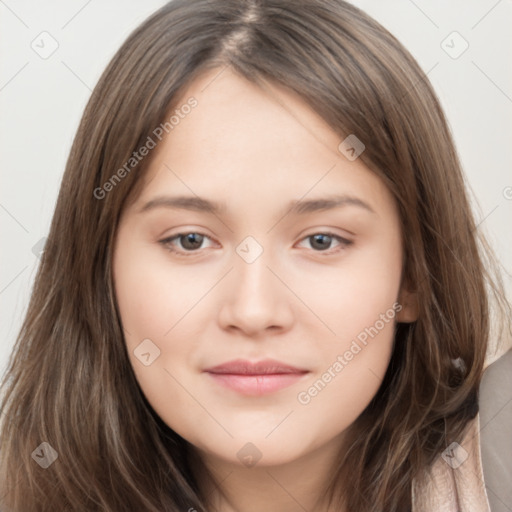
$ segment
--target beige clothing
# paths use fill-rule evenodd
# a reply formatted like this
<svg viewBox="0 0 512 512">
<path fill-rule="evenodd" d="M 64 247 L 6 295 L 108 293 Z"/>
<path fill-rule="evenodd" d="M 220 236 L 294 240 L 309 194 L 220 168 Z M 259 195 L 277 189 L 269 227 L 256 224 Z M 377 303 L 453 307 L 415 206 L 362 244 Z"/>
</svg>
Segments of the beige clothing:
<svg viewBox="0 0 512 512">
<path fill-rule="evenodd" d="M 479 404 L 480 410 L 478 415 L 472 420 L 461 445 L 453 443 L 437 459 L 428 477 L 421 481 L 414 481 L 412 496 L 413 505 L 412 512 L 512 512 L 512 349 L 486 369 L 480 390 Z M 486 464 L 482 468 L 482 460 Z"/>
<path fill-rule="evenodd" d="M 485 487 L 481 462 L 479 414 L 471 421 L 471 425 L 463 441 L 460 446 L 454 446 L 443 453 L 434 464 L 430 476 L 422 482 L 415 482 L 413 486 L 413 512 L 491 512 Z"/>
</svg>

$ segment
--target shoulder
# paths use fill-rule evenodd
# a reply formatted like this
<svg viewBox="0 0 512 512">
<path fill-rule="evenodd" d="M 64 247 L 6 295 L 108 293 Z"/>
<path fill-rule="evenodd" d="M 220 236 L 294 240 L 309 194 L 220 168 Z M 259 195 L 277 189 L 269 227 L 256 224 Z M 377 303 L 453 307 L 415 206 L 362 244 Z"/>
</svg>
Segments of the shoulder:
<svg viewBox="0 0 512 512">
<path fill-rule="evenodd" d="M 437 458 L 432 466 L 413 482 L 412 493 L 412 512 L 490 512 L 490 506 L 487 495 L 482 470 L 480 452 L 479 413 L 468 423 L 463 440 L 459 443 L 452 441 Z"/>
<path fill-rule="evenodd" d="M 479 392 L 479 413 L 469 423 L 462 443 L 451 443 L 438 458 L 429 472 L 413 484 L 413 512 L 455 512 L 459 510 L 477 512 L 511 512 L 512 496 L 512 411 L 512 350 L 511 349 L 484 370 Z"/>
<path fill-rule="evenodd" d="M 479 406 L 481 455 L 484 478 L 491 510 L 498 512 L 509 512 L 512 505 L 512 436 L 512 348 L 485 369 L 480 387 Z"/>
</svg>

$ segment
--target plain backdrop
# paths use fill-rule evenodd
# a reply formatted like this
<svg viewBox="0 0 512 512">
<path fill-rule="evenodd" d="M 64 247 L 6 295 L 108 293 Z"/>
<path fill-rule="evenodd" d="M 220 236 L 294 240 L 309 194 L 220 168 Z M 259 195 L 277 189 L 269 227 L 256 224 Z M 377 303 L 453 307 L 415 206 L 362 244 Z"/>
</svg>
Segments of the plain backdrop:
<svg viewBox="0 0 512 512">
<path fill-rule="evenodd" d="M 48 232 L 67 156 L 84 107 L 100 75 L 115 52 L 133 29 L 165 2 L 158 0 L 49 0 L 42 2 L 23 0 L 0 0 L 0 43 L 2 48 L 0 64 L 0 229 L 1 249 L 0 282 L 0 371 L 3 372 L 26 310 L 45 237 Z M 446 112 L 467 177 L 473 192 L 472 198 L 480 228 L 487 234 L 506 271 L 504 277 L 509 293 L 512 264 L 512 60 L 512 0 L 507 0 L 359 0 L 352 2 L 374 17 L 396 36 L 414 56 L 428 75 Z"/>
</svg>

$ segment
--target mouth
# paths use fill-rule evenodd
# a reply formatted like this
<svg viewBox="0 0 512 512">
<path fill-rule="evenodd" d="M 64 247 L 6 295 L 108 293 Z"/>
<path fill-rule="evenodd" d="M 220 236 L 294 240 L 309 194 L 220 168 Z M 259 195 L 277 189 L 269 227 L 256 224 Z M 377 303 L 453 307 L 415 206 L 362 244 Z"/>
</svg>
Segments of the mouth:
<svg viewBox="0 0 512 512">
<path fill-rule="evenodd" d="M 255 396 L 263 395 L 275 392 L 292 385 L 303 379 L 306 374 L 311 373 L 307 370 L 288 365 L 279 361 L 267 359 L 263 361 L 255 363 L 244 360 L 237 360 L 226 363 L 204 370 L 211 378 L 217 384 L 223 387 L 244 395 Z"/>
</svg>

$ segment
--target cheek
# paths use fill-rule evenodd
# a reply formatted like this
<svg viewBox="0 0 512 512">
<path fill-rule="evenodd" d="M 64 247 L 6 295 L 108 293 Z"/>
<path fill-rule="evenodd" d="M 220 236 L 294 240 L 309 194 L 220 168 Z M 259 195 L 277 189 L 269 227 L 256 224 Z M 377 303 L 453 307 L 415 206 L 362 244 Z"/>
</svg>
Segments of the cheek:
<svg viewBox="0 0 512 512">
<path fill-rule="evenodd" d="M 154 259 L 154 251 L 149 251 L 140 243 L 130 243 L 130 237 L 126 236 L 115 253 L 113 264 L 116 296 L 123 327 L 128 356 L 139 386 L 153 408 L 167 424 L 178 431 L 189 431 L 188 425 L 195 416 L 190 411 L 197 413 L 194 402 L 184 390 L 182 383 L 186 383 L 185 370 L 190 367 L 190 355 L 195 349 L 195 340 L 199 339 L 198 333 L 191 331 L 199 326 L 187 324 L 187 312 L 191 310 L 205 292 L 190 284 L 190 277 L 179 272 L 173 271 L 171 265 L 164 265 L 165 258 Z M 174 411 L 188 411 L 186 415 L 178 414 Z M 197 287 L 204 288 L 200 284 L 200 279 Z"/>
<path fill-rule="evenodd" d="M 182 286 L 179 273 L 170 272 L 170 267 L 155 259 L 154 251 L 150 251 L 141 243 L 131 243 L 129 236 L 120 237 L 121 241 L 115 253 L 113 264 L 116 296 L 124 332 L 125 342 L 132 365 L 143 390 L 152 385 L 153 380 L 157 385 L 164 369 L 171 356 L 175 360 L 181 360 L 190 344 L 174 340 L 173 335 L 177 330 L 175 326 L 181 327 L 180 321 L 186 315 L 188 302 L 198 297 L 186 297 L 193 294 L 187 286 Z"/>
<path fill-rule="evenodd" d="M 358 251 L 347 251 L 346 256 L 336 267 L 328 265 L 318 265 L 313 269 L 298 269 L 295 275 L 291 276 L 290 281 L 294 283 L 294 290 L 305 302 L 315 314 L 318 331 L 323 333 L 322 342 L 317 344 L 317 351 L 330 354 L 334 346 L 339 350 L 349 346 L 351 341 L 361 333 L 363 339 L 365 330 L 376 325 L 385 337 L 393 338 L 392 324 L 400 307 L 393 309 L 398 296 L 402 270 L 401 259 L 401 248 L 398 236 L 392 233 L 370 246 Z M 385 316 L 383 324 L 381 315 Z"/>
<path fill-rule="evenodd" d="M 297 417 L 302 416 L 309 426 L 314 429 L 315 424 L 325 437 L 335 436 L 350 426 L 360 415 L 378 391 L 387 370 L 393 349 L 396 317 L 402 306 L 396 302 L 400 277 L 400 266 L 393 261 L 376 262 L 361 261 L 359 265 L 353 266 L 350 275 L 341 276 L 333 285 L 339 285 L 328 294 L 324 294 L 317 304 L 324 313 L 324 321 L 335 331 L 336 336 L 323 337 L 322 343 L 315 344 L 320 362 L 311 378 L 295 395 L 299 409 Z M 381 265 L 388 262 L 384 273 Z M 322 418 L 320 422 L 314 418 Z"/>
<path fill-rule="evenodd" d="M 316 438 L 325 439 L 333 438 L 348 428 L 361 414 L 377 393 L 387 369 L 392 350 L 393 328 L 385 328 L 365 344 L 356 339 L 329 354 L 329 363 L 297 393 L 297 413 L 295 419 L 300 421 L 301 427 L 312 430 L 311 443 L 316 443 Z"/>
<path fill-rule="evenodd" d="M 157 250 L 141 243 L 131 243 L 128 239 L 114 257 L 114 270 L 116 295 L 127 341 L 131 343 L 140 342 L 142 338 L 166 339 L 171 338 L 175 326 L 187 324 L 183 320 L 212 285 L 209 279 L 191 271 L 186 272 L 169 263 L 166 258 L 165 249 Z"/>
<path fill-rule="evenodd" d="M 329 272 L 329 281 L 316 274 L 318 279 L 324 286 L 313 285 L 313 294 L 309 296 L 311 306 L 335 334 L 323 337 L 320 342 L 316 342 L 316 349 L 320 363 L 310 381 L 298 392 L 297 401 L 313 417 L 318 414 L 332 420 L 332 425 L 348 427 L 361 413 L 377 392 L 387 370 L 393 347 L 396 318 L 402 307 L 397 301 L 401 274 L 401 255 L 398 237 L 389 237 L 375 249 L 359 253 L 354 259 L 347 262 L 346 271 L 340 268 L 340 272 Z"/>
</svg>

